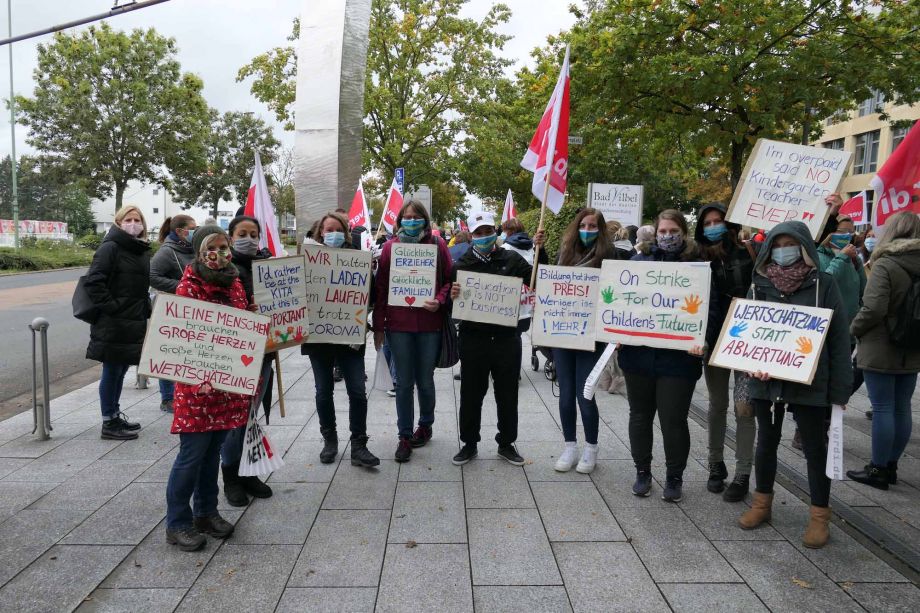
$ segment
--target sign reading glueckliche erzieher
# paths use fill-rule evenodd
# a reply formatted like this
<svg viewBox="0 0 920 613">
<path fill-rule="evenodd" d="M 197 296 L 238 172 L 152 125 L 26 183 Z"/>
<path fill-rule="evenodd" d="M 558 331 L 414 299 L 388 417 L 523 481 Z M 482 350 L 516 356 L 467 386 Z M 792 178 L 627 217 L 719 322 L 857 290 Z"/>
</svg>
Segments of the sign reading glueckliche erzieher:
<svg viewBox="0 0 920 613">
<path fill-rule="evenodd" d="M 396 242 L 391 245 L 391 253 L 389 277 L 388 306 L 423 307 L 426 300 L 434 299 L 435 294 L 437 267 L 437 246 L 430 244 L 413 244 Z"/>
</svg>

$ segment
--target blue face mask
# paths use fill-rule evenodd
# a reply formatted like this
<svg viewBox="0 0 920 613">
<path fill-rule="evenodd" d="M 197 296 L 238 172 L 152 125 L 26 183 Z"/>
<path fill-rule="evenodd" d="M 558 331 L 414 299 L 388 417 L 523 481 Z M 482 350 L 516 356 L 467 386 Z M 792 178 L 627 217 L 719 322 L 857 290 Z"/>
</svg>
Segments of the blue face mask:
<svg viewBox="0 0 920 613">
<path fill-rule="evenodd" d="M 838 249 L 842 249 L 846 247 L 850 243 L 852 238 L 852 234 L 848 233 L 834 233 L 830 235 L 830 245 Z"/>
<path fill-rule="evenodd" d="M 345 236 L 344 232 L 326 232 L 324 235 L 324 244 L 329 247 L 338 248 L 344 244 L 345 240 Z"/>
<path fill-rule="evenodd" d="M 190 243 L 192 242 L 195 231 L 195 229 L 189 229 L 187 232 L 186 242 Z"/>
<path fill-rule="evenodd" d="M 490 253 L 495 245 L 497 237 L 494 233 L 487 236 L 477 237 L 473 237 L 472 242 L 475 248 L 482 253 Z"/>
<path fill-rule="evenodd" d="M 777 247 L 773 248 L 771 252 L 772 260 L 778 265 L 782 267 L 790 266 L 802 258 L 801 248 L 797 245 L 791 245 L 793 246 Z"/>
<path fill-rule="evenodd" d="M 402 219 L 400 226 L 404 233 L 410 236 L 418 236 L 421 232 L 425 225 L 425 219 Z"/>
<path fill-rule="evenodd" d="M 600 231 L 596 230 L 591 231 L 579 229 L 579 237 L 583 245 L 589 247 L 594 244 Z"/>
<path fill-rule="evenodd" d="M 877 237 L 867 237 L 864 242 L 865 249 L 869 252 L 873 252 L 877 244 Z"/>
<path fill-rule="evenodd" d="M 724 236 L 727 231 L 727 228 L 724 222 L 716 225 L 705 227 L 703 231 L 704 237 L 711 242 L 717 242 Z"/>
</svg>

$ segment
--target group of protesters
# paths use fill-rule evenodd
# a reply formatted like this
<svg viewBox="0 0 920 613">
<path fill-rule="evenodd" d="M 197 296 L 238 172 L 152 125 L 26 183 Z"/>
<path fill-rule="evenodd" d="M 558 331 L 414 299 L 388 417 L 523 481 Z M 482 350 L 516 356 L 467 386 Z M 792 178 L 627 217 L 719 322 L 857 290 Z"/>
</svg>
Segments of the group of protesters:
<svg viewBox="0 0 920 613">
<path fill-rule="evenodd" d="M 690 450 L 689 409 L 698 380 L 704 375 L 709 395 L 709 490 L 734 503 L 748 496 L 754 471 L 752 506 L 739 517 L 741 528 L 754 529 L 770 519 L 784 414 L 792 414 L 807 464 L 811 509 L 803 544 L 816 549 L 828 542 L 830 480 L 825 473 L 828 426 L 832 405 L 845 406 L 864 380 L 873 409 L 871 464 L 848 474 L 853 480 L 883 489 L 897 482 L 897 463 L 910 438 L 910 403 L 920 366 L 920 344 L 905 348 L 894 335 L 920 269 L 920 217 L 905 212 L 890 218 L 880 239 L 868 231 L 857 237 L 851 219 L 836 216 L 841 200 L 835 193 L 826 200 L 831 210 L 824 235 L 815 241 L 805 223 L 785 221 L 754 240 L 744 240 L 742 229 L 726 220 L 726 207 L 716 203 L 699 209 L 693 234 L 684 213 L 671 209 L 661 211 L 650 226 L 625 228 L 591 207 L 580 210 L 561 236 L 555 264 L 596 269 L 609 259 L 670 262 L 710 262 L 712 270 L 706 343 L 686 351 L 631 345 L 618 346 L 616 360 L 629 404 L 629 441 L 636 472 L 632 493 L 645 498 L 653 488 L 654 417 L 658 414 L 665 457 L 662 500 L 679 503 Z M 422 204 L 410 200 L 398 212 L 392 234 L 375 252 L 376 266 L 369 297 L 374 346 L 392 356 L 397 424 L 396 462 L 406 462 L 435 436 L 435 378 L 445 327 L 456 325 L 450 316 L 450 302 L 460 294 L 457 271 L 507 276 L 529 282 L 534 266 L 548 263 L 543 230 L 529 236 L 517 219 L 499 225 L 490 212 L 475 212 L 449 248 Z M 120 209 L 92 264 L 84 286 L 101 313 L 92 327 L 87 357 L 103 363 L 99 389 L 103 439 L 137 439 L 141 424 L 129 422 L 119 406 L 122 385 L 129 366 L 138 364 L 151 307 L 149 289 L 254 311 L 252 262 L 270 255 L 259 246 L 262 228 L 256 219 L 238 214 L 226 231 L 217 225 L 198 226 L 191 216 L 181 215 L 165 220 L 153 258 L 143 215 L 135 206 Z M 180 448 L 167 483 L 167 540 L 190 552 L 203 547 L 207 537 L 227 538 L 235 528 L 218 514 L 218 473 L 222 470 L 225 496 L 236 507 L 272 495 L 271 488 L 256 477 L 239 476 L 243 434 L 254 398 L 197 385 L 160 381 L 161 409 L 173 415 L 172 432 L 180 435 Z M 834 310 L 811 385 L 774 379 L 766 372 L 742 372 L 709 365 L 708 359 L 735 297 Z M 484 399 L 491 381 L 496 403 L 498 457 L 518 467 L 526 462 L 515 446 L 518 435 L 518 393 L 524 325 L 510 327 L 462 320 L 458 327 L 460 399 L 459 423 L 461 447 L 451 461 L 461 466 L 478 456 Z M 365 344 L 304 344 L 314 374 L 316 411 L 323 440 L 319 461 L 332 464 L 339 452 L 333 390 L 337 379 L 344 379 L 349 404 L 350 460 L 353 465 L 372 469 L 381 462 L 368 448 Z M 554 469 L 589 474 L 595 469 L 601 443 L 598 401 L 585 395 L 585 383 L 605 349 L 599 342 L 592 350 L 552 349 L 563 441 Z M 387 305 L 392 246 L 397 243 L 436 245 L 436 280 L 433 296 L 418 307 Z M 309 242 L 334 249 L 361 248 L 344 214 L 330 211 L 311 227 Z M 724 458 L 727 411 L 731 401 L 736 423 L 735 467 L 731 482 Z M 266 356 L 261 377 L 271 382 L 271 356 Z M 269 385 L 262 403 L 267 416 L 272 400 Z M 577 420 L 580 413 L 584 444 L 579 452 Z"/>
</svg>

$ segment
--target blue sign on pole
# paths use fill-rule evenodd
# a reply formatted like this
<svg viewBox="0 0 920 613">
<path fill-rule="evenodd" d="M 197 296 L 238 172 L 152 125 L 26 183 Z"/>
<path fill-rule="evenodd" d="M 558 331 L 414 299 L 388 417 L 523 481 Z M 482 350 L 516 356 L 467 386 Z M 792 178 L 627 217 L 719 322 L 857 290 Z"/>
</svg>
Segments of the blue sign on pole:
<svg viewBox="0 0 920 613">
<path fill-rule="evenodd" d="M 395 179 L 398 186 L 401 194 L 405 194 L 405 175 L 404 168 L 395 168 Z"/>
</svg>

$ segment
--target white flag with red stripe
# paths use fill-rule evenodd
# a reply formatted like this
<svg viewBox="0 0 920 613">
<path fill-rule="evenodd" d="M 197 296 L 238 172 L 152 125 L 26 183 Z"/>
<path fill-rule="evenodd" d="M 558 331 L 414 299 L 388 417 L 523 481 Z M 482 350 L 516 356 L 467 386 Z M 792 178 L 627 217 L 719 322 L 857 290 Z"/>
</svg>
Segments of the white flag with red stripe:
<svg viewBox="0 0 920 613">
<path fill-rule="evenodd" d="M 255 165 L 251 183 L 248 193 L 244 214 L 254 218 L 259 221 L 261 228 L 260 249 L 268 248 L 273 258 L 287 254 L 282 246 L 278 230 L 278 221 L 270 197 L 258 150 L 255 155 Z"/>
<path fill-rule="evenodd" d="M 867 208 L 867 195 L 865 190 L 859 193 L 845 202 L 839 211 L 839 215 L 848 217 L 853 221 L 854 225 L 861 225 L 869 223 Z"/>
<path fill-rule="evenodd" d="M 918 120 L 870 182 L 875 194 L 873 223 L 877 229 L 885 225 L 889 217 L 903 211 L 909 211 L 920 214 L 920 129 Z"/>
<path fill-rule="evenodd" d="M 510 219 L 517 218 L 517 213 L 511 190 L 509 189 L 507 194 L 501 219 L 501 223 L 503 224 Z"/>
<path fill-rule="evenodd" d="M 570 85 L 569 62 L 569 48 L 567 45 L 563 65 L 555 88 L 527 151 L 521 163 L 523 168 L 533 173 L 532 194 L 542 202 L 546 193 L 546 206 L 554 213 L 558 213 L 563 205 L 567 181 L 569 118 Z M 550 187 L 547 192 L 547 179 Z"/>
<path fill-rule="evenodd" d="M 383 212 L 381 223 L 388 232 L 393 232 L 394 227 L 397 216 L 403 205 L 403 196 L 400 191 L 395 176 L 389 190 L 387 200 Z"/>
<path fill-rule="evenodd" d="M 370 228 L 370 221 L 367 204 L 362 183 L 359 179 L 359 185 L 356 193 L 353 199 L 348 215 L 349 227 L 352 228 L 359 227 Z"/>
</svg>

